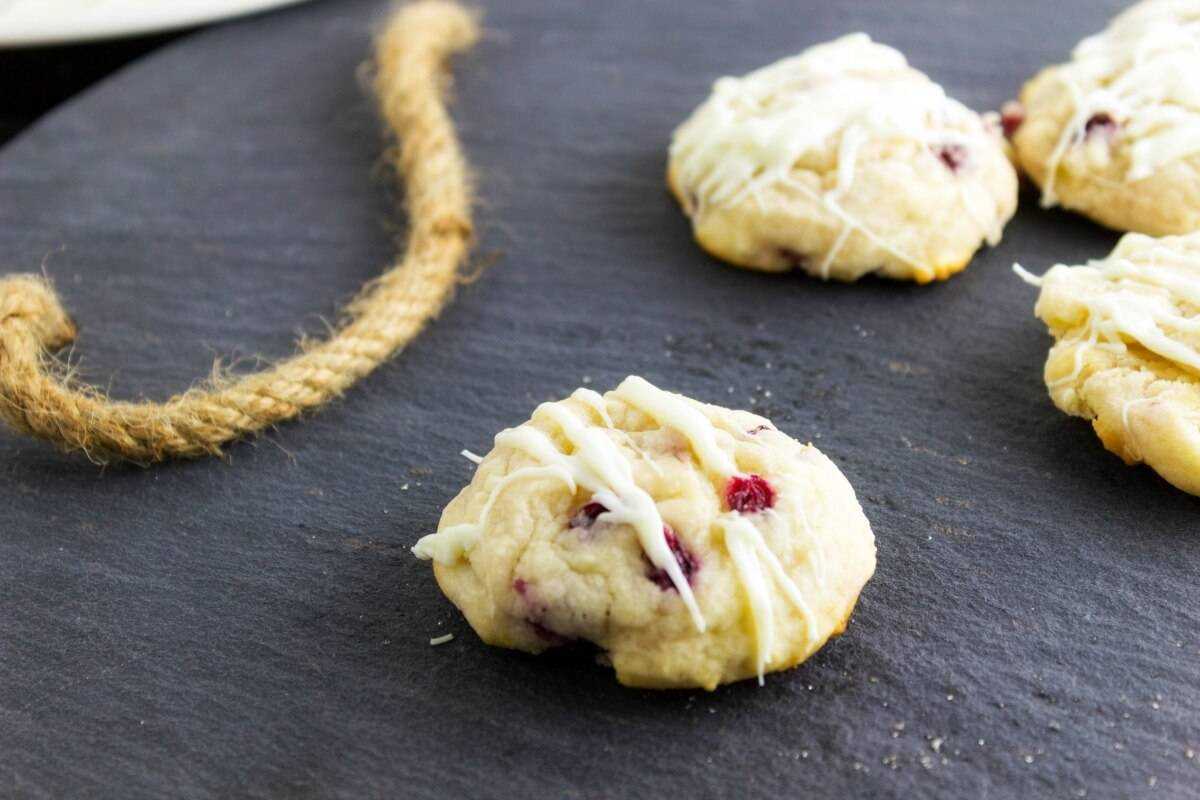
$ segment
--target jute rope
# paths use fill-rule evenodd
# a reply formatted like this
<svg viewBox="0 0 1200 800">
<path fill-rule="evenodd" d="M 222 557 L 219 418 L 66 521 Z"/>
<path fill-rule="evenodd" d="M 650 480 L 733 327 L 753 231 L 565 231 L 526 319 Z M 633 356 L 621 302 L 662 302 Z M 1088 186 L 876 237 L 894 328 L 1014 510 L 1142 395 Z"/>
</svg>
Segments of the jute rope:
<svg viewBox="0 0 1200 800">
<path fill-rule="evenodd" d="M 302 344 L 299 353 L 263 371 L 235 378 L 219 377 L 161 403 L 111 401 L 94 387 L 76 384 L 51 354 L 72 342 L 77 331 L 48 281 L 30 274 L 0 278 L 0 417 L 15 430 L 50 441 L 67 450 L 82 451 L 99 463 L 122 460 L 145 463 L 219 453 L 224 444 L 320 407 L 377 367 L 416 336 L 450 298 L 472 239 L 468 169 L 442 97 L 445 61 L 453 53 L 470 47 L 479 35 L 475 19 L 452 1 L 427 0 L 400 8 L 376 42 L 375 85 L 383 115 L 401 145 L 388 159 L 403 178 L 410 220 L 409 236 L 402 260 L 363 289 L 345 310 L 342 323 L 328 340 Z"/>
</svg>

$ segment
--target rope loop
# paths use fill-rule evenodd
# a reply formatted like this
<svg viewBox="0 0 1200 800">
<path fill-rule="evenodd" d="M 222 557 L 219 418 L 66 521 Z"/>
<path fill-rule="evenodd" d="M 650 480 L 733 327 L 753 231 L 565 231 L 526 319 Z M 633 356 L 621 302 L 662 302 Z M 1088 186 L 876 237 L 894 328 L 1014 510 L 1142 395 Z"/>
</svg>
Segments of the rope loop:
<svg viewBox="0 0 1200 800">
<path fill-rule="evenodd" d="M 472 240 L 470 173 L 444 101 L 447 58 L 474 45 L 480 32 L 474 16 L 450 0 L 425 0 L 400 7 L 376 42 L 374 85 L 384 120 L 402 145 L 387 157 L 402 178 L 410 217 L 410 238 L 403 258 L 364 288 L 346 308 L 342 323 L 327 340 L 305 343 L 295 355 L 262 371 L 230 379 L 217 378 L 161 403 L 112 401 L 96 388 L 74 382 L 52 354 L 74 341 L 77 330 L 48 281 L 32 274 L 0 277 L 0 420 L 21 433 L 47 440 L 68 451 L 81 451 L 98 463 L 121 461 L 148 463 L 220 453 L 224 445 L 323 406 L 407 345 L 450 299 Z"/>
</svg>

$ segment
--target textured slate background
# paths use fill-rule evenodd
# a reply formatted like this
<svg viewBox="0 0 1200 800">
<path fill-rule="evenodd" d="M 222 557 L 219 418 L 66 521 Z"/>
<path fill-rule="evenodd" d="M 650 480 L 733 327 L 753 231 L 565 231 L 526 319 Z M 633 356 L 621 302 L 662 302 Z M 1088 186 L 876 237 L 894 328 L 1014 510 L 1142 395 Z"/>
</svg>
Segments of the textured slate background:
<svg viewBox="0 0 1200 800">
<path fill-rule="evenodd" d="M 0 49 L 0 93 L 3 97 L 0 107 L 0 146 L 49 110 L 124 65 L 177 37 L 181 33 L 167 33 L 92 43 L 21 49 Z"/>
<path fill-rule="evenodd" d="M 253 797 L 741 795 L 751 797 L 1191 797 L 1200 781 L 1197 501 L 1105 453 L 1086 424 L 1054 411 L 1039 378 L 1048 338 L 1031 315 L 1034 292 L 1009 274 L 1014 259 L 1035 269 L 1106 253 L 1116 236 L 1064 213 L 1039 211 L 1029 195 L 1001 244 L 948 284 L 925 289 L 872 281 L 849 287 L 734 271 L 702 255 L 661 183 L 668 135 L 722 73 L 738 73 L 860 27 L 896 46 L 971 106 L 998 107 L 1038 65 L 1062 58 L 1079 36 L 1099 28 L 1118 2 L 743 2 L 696 4 L 496 2 L 484 44 L 458 64 L 457 119 L 480 178 L 481 253 L 499 258 L 409 350 L 325 412 L 210 461 L 108 471 L 1 432 L 0 443 L 0 795 L 19 797 Z M 388 261 L 401 230 L 389 181 L 378 173 L 379 126 L 354 74 L 385 2 L 323 2 L 185 37 L 54 113 L 0 153 L 0 248 L 6 269 L 48 271 L 84 330 L 74 360 L 119 397 L 164 397 L 205 373 L 216 355 L 280 357 Z M 631 372 L 705 400 L 752 408 L 827 451 L 853 481 L 879 538 L 879 566 L 847 634 L 798 670 L 710 694 L 630 692 L 592 663 L 484 648 L 407 550 L 471 474 L 458 449 L 486 450 L 493 432 L 585 381 L 605 390 Z M 427 639 L 447 631 L 456 641 L 433 649 Z"/>
</svg>

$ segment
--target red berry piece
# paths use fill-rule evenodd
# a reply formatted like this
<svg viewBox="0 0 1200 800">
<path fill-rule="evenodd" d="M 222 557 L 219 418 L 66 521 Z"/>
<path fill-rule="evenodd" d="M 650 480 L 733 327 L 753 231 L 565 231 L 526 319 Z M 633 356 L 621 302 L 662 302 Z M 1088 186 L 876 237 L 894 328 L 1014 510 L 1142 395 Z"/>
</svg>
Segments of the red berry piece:
<svg viewBox="0 0 1200 800">
<path fill-rule="evenodd" d="M 726 503 L 731 510 L 747 514 L 754 513 L 773 507 L 775 500 L 775 490 L 765 479 L 758 475 L 752 474 L 744 476 L 733 476 L 727 485 L 725 495 Z"/>
<path fill-rule="evenodd" d="M 778 249 L 778 254 L 788 267 L 794 269 L 803 269 L 808 265 L 809 260 L 805 255 L 793 249 L 784 247 Z"/>
<path fill-rule="evenodd" d="M 1001 108 L 1000 117 L 1003 133 L 1006 138 L 1011 138 L 1025 120 L 1025 111 L 1023 105 L 1014 100 L 1005 103 Z"/>
<path fill-rule="evenodd" d="M 668 546 L 688 583 L 692 583 L 693 576 L 699 567 L 698 559 L 680 542 L 676 534 L 669 527 L 664 526 L 663 532 Z M 655 583 L 665 592 L 676 588 L 665 570 L 652 567 L 647 571 L 647 577 Z"/>
<path fill-rule="evenodd" d="M 965 146 L 958 144 L 945 144 L 934 148 L 934 152 L 944 165 L 954 173 L 958 173 L 966 163 L 968 159 L 968 151 Z"/>
<path fill-rule="evenodd" d="M 533 587 L 524 578 L 516 578 L 512 584 L 513 590 L 521 597 L 528 609 L 525 621 L 539 638 L 553 648 L 567 644 L 572 640 L 553 630 L 541 622 L 547 610 L 546 605 L 537 600 Z"/>
<path fill-rule="evenodd" d="M 565 645 L 573 641 L 538 622 L 533 620 L 526 620 L 538 637 L 552 647 L 557 647 Z"/>
<path fill-rule="evenodd" d="M 570 519 L 569 524 L 569 528 L 590 528 L 600 514 L 605 513 L 609 509 L 597 502 L 590 502 L 578 510 Z"/>
<path fill-rule="evenodd" d="M 1118 123 L 1111 115 L 1105 112 L 1098 112 L 1090 117 L 1085 124 L 1084 136 L 1089 139 L 1098 136 L 1110 141 L 1116 133 L 1118 128 Z"/>
</svg>

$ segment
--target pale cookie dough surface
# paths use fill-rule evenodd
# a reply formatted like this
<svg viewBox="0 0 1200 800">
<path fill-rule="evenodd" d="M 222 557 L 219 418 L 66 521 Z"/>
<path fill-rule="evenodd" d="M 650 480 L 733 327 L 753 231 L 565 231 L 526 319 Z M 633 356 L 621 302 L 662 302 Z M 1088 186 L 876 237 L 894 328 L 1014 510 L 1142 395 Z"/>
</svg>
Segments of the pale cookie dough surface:
<svg viewBox="0 0 1200 800">
<path fill-rule="evenodd" d="M 853 281 L 869 273 L 924 283 L 961 271 L 984 241 L 995 245 L 1016 208 L 1018 184 L 999 129 L 950 97 L 924 74 L 908 66 L 902 54 L 859 33 L 822 44 L 739 78 L 725 77 L 715 82 L 711 96 L 673 133 L 668 170 L 669 186 L 691 219 L 696 240 L 713 255 L 740 266 L 767 271 L 802 270 L 819 278 Z"/>
<path fill-rule="evenodd" d="M 433 561 L 438 584 L 486 643 L 535 652 L 580 639 L 603 649 L 622 683 L 636 687 L 707 687 L 796 666 L 845 628 L 861 588 L 875 571 L 874 536 L 850 485 L 835 466 L 813 446 L 799 444 L 756 415 L 699 403 L 631 377 L 605 396 L 581 389 L 562 402 L 542 404 L 527 423 L 500 433 L 469 484 L 444 510 L 437 533 L 421 540 L 413 552 Z"/>
<path fill-rule="evenodd" d="M 1056 265 L 1039 280 L 1026 277 L 1042 286 L 1035 313 L 1048 325 L 1057 342 L 1051 350 L 1045 368 L 1045 377 L 1053 402 L 1066 413 L 1089 419 L 1106 447 L 1129 463 L 1145 462 L 1176 487 L 1200 495 L 1200 232 L 1184 236 L 1157 239 L 1139 234 L 1126 234 L 1108 258 L 1075 267 Z"/>
<path fill-rule="evenodd" d="M 1113 19 L 1106 31 L 1081 41 L 1067 63 L 1046 68 L 1025 85 L 1020 96 L 1026 118 L 1014 133 L 1013 142 L 1021 166 L 1042 189 L 1044 206 L 1060 204 L 1113 228 L 1159 235 L 1191 232 L 1200 225 L 1200 0 L 1151 0 L 1137 4 Z"/>
</svg>

